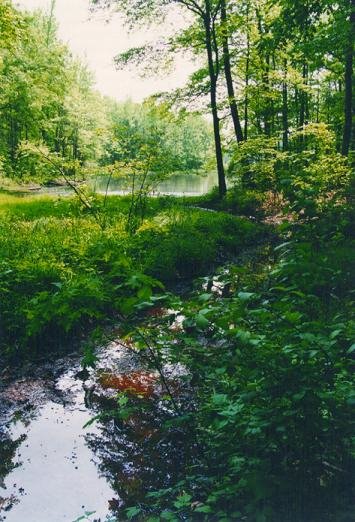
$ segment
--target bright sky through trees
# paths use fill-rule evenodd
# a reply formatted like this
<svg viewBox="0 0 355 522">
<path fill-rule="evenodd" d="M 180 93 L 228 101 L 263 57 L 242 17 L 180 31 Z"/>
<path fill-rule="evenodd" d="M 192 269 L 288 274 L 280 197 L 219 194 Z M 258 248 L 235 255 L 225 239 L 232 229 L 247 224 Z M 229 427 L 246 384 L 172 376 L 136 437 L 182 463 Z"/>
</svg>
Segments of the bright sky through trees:
<svg viewBox="0 0 355 522">
<path fill-rule="evenodd" d="M 194 68 L 192 64 L 181 58 L 177 60 L 173 71 L 168 75 L 164 73 L 161 78 L 155 77 L 142 79 L 137 72 L 128 70 L 117 71 L 113 62 L 113 56 L 127 49 L 155 39 L 162 31 L 162 27 L 144 28 L 129 35 L 118 15 L 106 23 L 107 14 L 103 13 L 89 14 L 89 0 L 56 0 L 55 14 L 59 27 L 59 37 L 68 44 L 73 53 L 86 61 L 95 75 L 98 90 L 103 94 L 119 100 L 130 98 L 135 101 L 139 101 L 152 94 L 164 90 L 169 90 L 182 85 Z M 50 7 L 50 0 L 19 0 L 15 3 L 22 8 L 30 10 L 40 8 L 48 12 Z M 168 22 L 162 32 L 168 32 L 170 28 Z"/>
</svg>

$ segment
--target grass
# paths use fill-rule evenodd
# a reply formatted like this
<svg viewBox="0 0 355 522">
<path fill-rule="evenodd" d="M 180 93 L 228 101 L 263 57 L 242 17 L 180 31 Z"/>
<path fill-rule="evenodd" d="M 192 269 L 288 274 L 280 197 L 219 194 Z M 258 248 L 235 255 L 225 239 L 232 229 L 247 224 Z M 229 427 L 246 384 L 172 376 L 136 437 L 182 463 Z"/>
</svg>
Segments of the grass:
<svg viewBox="0 0 355 522">
<path fill-rule="evenodd" d="M 149 202 L 147 217 L 138 232 L 132 236 L 125 231 L 125 222 L 130 198 L 116 196 L 108 198 L 105 205 L 106 227 L 102 229 L 91 214 L 82 209 L 75 198 L 57 198 L 39 195 L 24 197 L 0 194 L 0 290 L 2 294 L 0 305 L 0 354 L 16 362 L 28 357 L 46 356 L 47 352 L 63 349 L 85 339 L 97 325 L 116 320 L 121 301 L 130 293 L 125 284 L 135 274 L 146 274 L 172 286 L 180 279 L 188 279 L 205 274 L 225 259 L 236 254 L 262 237 L 266 232 L 266 228 L 251 221 L 224 213 L 210 212 L 188 207 L 174 198 L 152 198 Z M 93 202 L 102 213 L 104 198 L 98 198 Z M 147 283 L 143 276 L 139 276 L 143 286 Z"/>
<path fill-rule="evenodd" d="M 36 220 L 43 217 L 57 217 L 59 218 L 72 215 L 76 206 L 72 198 L 57 198 L 49 196 L 35 195 L 15 195 L 4 192 L 0 192 L 0 215 L 4 216 L 5 215 L 26 220 Z"/>
</svg>

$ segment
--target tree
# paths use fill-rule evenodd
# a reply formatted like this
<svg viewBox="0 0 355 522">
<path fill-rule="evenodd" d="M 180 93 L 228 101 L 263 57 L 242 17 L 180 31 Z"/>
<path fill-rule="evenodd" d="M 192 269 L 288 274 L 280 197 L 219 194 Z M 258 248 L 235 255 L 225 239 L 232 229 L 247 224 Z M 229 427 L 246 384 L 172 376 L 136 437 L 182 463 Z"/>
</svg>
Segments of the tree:
<svg viewBox="0 0 355 522">
<path fill-rule="evenodd" d="M 133 234 L 143 221 L 147 204 L 147 198 L 157 189 L 159 184 L 172 174 L 195 171 L 199 171 L 208 159 L 211 140 L 211 135 L 209 127 L 203 119 L 195 115 L 177 114 L 172 113 L 165 104 L 157 104 L 151 99 L 142 104 L 137 104 L 129 102 L 122 104 L 110 102 L 108 108 L 108 116 L 111 121 L 111 127 L 106 145 L 106 153 L 104 163 L 108 168 L 112 175 L 117 176 L 123 181 L 123 185 L 131 196 L 130 210 L 128 215 L 127 228 Z"/>
<path fill-rule="evenodd" d="M 345 7 L 349 17 L 346 26 L 347 33 L 345 39 L 345 66 L 344 83 L 345 87 L 344 104 L 344 124 L 342 144 L 342 152 L 345 156 L 349 154 L 350 147 L 352 143 L 352 149 L 355 149 L 354 141 L 353 100 L 353 60 L 354 48 L 355 26 L 355 0 L 349 0 L 344 7 Z"/>
<path fill-rule="evenodd" d="M 228 39 L 229 30 L 228 28 L 227 5 L 226 0 L 221 0 L 220 4 L 221 14 L 222 31 L 223 53 L 223 59 L 226 82 L 230 109 L 237 141 L 239 142 L 243 141 L 243 134 L 238 111 L 234 89 L 231 66 L 230 53 Z"/>
<path fill-rule="evenodd" d="M 104 114 L 102 97 L 93 90 L 93 78 L 84 65 L 72 58 L 67 47 L 58 40 L 56 24 L 53 14 L 53 5 L 49 17 L 40 12 L 28 13 L 15 10 L 9 2 L 1 1 L 0 6 L 0 32 L 1 36 L 0 53 L 0 79 L 2 86 L 0 97 L 0 152 L 3 174 L 27 180 L 47 181 L 56 175 L 49 164 L 46 172 L 42 159 L 38 159 L 38 169 L 35 163 L 39 157 L 35 150 L 44 150 L 62 157 L 64 161 L 73 163 L 68 174 L 75 177 L 75 168 L 90 160 L 98 160 L 102 150 L 102 139 L 99 131 L 105 127 L 102 115 Z M 32 150 L 31 161 L 26 163 L 23 159 Z M 27 163 L 29 171 L 23 171 Z"/>
<path fill-rule="evenodd" d="M 202 32 L 202 36 L 206 58 L 209 81 L 210 106 L 213 124 L 218 181 L 220 197 L 226 193 L 226 188 L 225 171 L 223 161 L 223 156 L 217 95 L 218 80 L 220 73 L 221 64 L 220 60 L 216 26 L 218 17 L 220 13 L 220 2 L 216 0 L 148 0 L 144 2 L 140 0 L 92 0 L 94 5 L 107 7 L 113 4 L 120 12 L 124 13 L 129 23 L 133 24 L 151 20 L 155 16 L 164 17 L 167 8 L 173 5 L 177 5 L 186 10 L 191 14 Z"/>
</svg>

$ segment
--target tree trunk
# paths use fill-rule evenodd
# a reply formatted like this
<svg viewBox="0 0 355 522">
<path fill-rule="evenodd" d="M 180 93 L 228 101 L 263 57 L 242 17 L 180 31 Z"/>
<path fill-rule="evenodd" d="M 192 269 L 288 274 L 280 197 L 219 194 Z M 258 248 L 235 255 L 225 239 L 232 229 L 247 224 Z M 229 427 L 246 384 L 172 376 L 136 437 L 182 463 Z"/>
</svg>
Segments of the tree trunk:
<svg viewBox="0 0 355 522">
<path fill-rule="evenodd" d="M 344 105 L 344 122 L 342 146 L 342 155 L 349 155 L 350 146 L 353 138 L 354 140 L 353 117 L 353 50 L 353 41 L 355 30 L 355 0 L 350 0 L 350 19 L 349 32 L 347 44 L 345 51 L 345 71 L 344 84 L 345 88 Z"/>
<path fill-rule="evenodd" d="M 318 86 L 317 91 L 316 111 L 316 123 L 319 123 L 320 109 L 320 86 Z"/>
<path fill-rule="evenodd" d="M 308 123 L 307 119 L 308 107 L 308 96 L 306 91 L 302 90 L 300 93 L 300 107 L 299 126 L 302 127 L 307 123 Z M 304 61 L 302 69 L 302 74 L 303 82 L 304 86 L 307 86 L 308 82 L 308 70 L 307 65 Z"/>
<path fill-rule="evenodd" d="M 285 58 L 284 63 L 284 74 L 282 88 L 282 113 L 283 135 L 283 149 L 284 151 L 288 149 L 288 134 L 289 130 L 288 119 L 288 100 L 287 77 L 287 61 Z"/>
<path fill-rule="evenodd" d="M 227 88 L 229 104 L 234 127 L 235 134 L 237 142 L 243 141 L 243 134 L 241 125 L 236 101 L 232 75 L 231 70 L 230 55 L 228 39 L 227 17 L 226 6 L 226 0 L 221 0 L 221 19 L 223 27 L 223 35 L 222 39 L 223 45 L 223 59 L 225 76 Z"/>
<path fill-rule="evenodd" d="M 210 93 L 211 109 L 213 121 L 215 148 L 217 166 L 219 193 L 222 198 L 226 193 L 226 184 L 221 141 L 217 102 L 217 86 L 218 70 L 215 70 L 215 65 L 213 57 L 212 37 L 210 7 L 210 0 L 205 0 L 206 12 L 204 19 L 206 48 L 207 54 L 209 75 L 210 79 Z"/>
<path fill-rule="evenodd" d="M 262 65 L 262 81 L 263 87 L 265 91 L 266 97 L 262 114 L 264 126 L 264 132 L 266 136 L 270 137 L 271 133 L 271 120 L 272 110 L 269 97 L 270 93 L 270 54 L 267 50 L 262 50 L 259 45 L 259 54 Z M 268 32 L 268 29 L 263 29 L 262 24 L 262 19 L 259 11 L 256 10 L 258 30 L 261 41 Z"/>
<path fill-rule="evenodd" d="M 247 25 L 248 23 L 247 32 L 247 52 L 246 57 L 245 80 L 245 89 L 244 112 L 244 139 L 247 140 L 248 136 L 248 109 L 249 99 L 248 95 L 249 79 L 250 56 L 250 47 L 249 24 L 249 5 L 248 3 L 247 14 Z"/>
<path fill-rule="evenodd" d="M 265 87 L 266 95 L 267 95 L 266 106 L 264 114 L 264 131 L 267 137 L 271 137 L 271 112 L 272 112 L 270 100 L 268 96 L 270 92 L 270 80 L 269 76 L 270 70 L 270 55 L 266 53 L 265 62 L 265 67 L 263 75 L 263 82 Z"/>
</svg>

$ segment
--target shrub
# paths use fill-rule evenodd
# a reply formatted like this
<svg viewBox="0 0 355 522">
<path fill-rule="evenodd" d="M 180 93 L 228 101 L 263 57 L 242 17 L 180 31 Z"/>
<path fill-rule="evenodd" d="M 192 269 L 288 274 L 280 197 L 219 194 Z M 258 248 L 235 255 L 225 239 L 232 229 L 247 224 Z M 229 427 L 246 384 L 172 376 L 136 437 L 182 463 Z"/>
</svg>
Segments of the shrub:
<svg viewBox="0 0 355 522">
<path fill-rule="evenodd" d="M 270 268 L 271 258 L 266 258 L 260 274 L 255 272 L 255 266 L 236 267 L 219 275 L 219 284 L 232 290 L 227 298 L 206 291 L 196 293 L 195 297 L 180 303 L 179 315 L 185 317 L 181 331 L 154 327 L 158 346 L 164 346 L 169 362 L 178 362 L 188 369 L 194 395 L 179 424 L 191 446 L 190 462 L 167 488 L 148 494 L 140 508 L 168 520 L 226 520 L 303 522 L 309 520 L 316 522 L 350 521 L 352 517 L 352 473 L 354 462 L 352 411 L 354 402 L 353 373 L 354 338 L 352 260 L 355 246 L 349 239 L 345 211 L 337 224 L 329 222 L 327 234 L 322 215 L 318 221 L 302 226 L 294 225 L 287 231 L 288 241 L 278 247 L 276 264 Z M 313 245 L 310 239 L 314 235 L 317 239 Z M 336 229 L 336 237 L 328 233 Z"/>
<path fill-rule="evenodd" d="M 265 194 L 260 191 L 251 189 L 246 189 L 240 185 L 230 186 L 226 195 L 222 198 L 221 198 L 217 187 L 205 195 L 197 197 L 185 198 L 186 204 L 209 209 L 229 212 L 233 214 L 250 217 L 262 218 L 264 214 L 262 206 L 265 200 Z"/>
<path fill-rule="evenodd" d="M 241 187 L 237 186 L 230 188 L 225 197 L 226 200 L 225 205 L 232 213 L 249 217 L 251 216 L 256 217 L 259 219 L 264 216 L 263 205 L 265 198 L 265 194 L 259 191 L 255 190 L 242 189 Z"/>
</svg>

